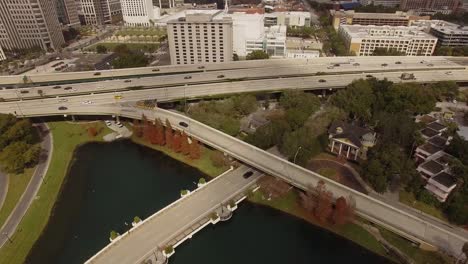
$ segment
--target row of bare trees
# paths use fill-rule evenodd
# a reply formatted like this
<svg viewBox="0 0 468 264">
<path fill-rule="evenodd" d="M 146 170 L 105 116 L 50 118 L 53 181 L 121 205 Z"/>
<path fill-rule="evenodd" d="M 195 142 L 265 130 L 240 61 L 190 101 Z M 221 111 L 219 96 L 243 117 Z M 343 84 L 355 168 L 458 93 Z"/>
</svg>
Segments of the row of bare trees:
<svg viewBox="0 0 468 264">
<path fill-rule="evenodd" d="M 315 216 L 321 223 L 330 223 L 339 226 L 343 225 L 353 220 L 354 215 L 354 208 L 355 206 L 354 201 L 350 196 L 348 200 L 344 197 L 340 197 L 334 201 L 333 195 L 326 187 L 324 181 L 319 181 L 316 186 L 311 186 L 306 193 L 300 193 L 301 202 L 304 208 Z"/>
<path fill-rule="evenodd" d="M 166 146 L 175 152 L 184 154 L 192 159 L 199 159 L 201 155 L 201 150 L 199 142 L 194 138 L 189 138 L 185 132 L 173 129 L 169 121 L 166 118 L 165 125 L 158 118 L 153 122 L 149 121 L 144 115 L 141 122 L 135 119 L 133 123 L 135 136 L 142 138 L 146 141 L 154 145 Z"/>
</svg>

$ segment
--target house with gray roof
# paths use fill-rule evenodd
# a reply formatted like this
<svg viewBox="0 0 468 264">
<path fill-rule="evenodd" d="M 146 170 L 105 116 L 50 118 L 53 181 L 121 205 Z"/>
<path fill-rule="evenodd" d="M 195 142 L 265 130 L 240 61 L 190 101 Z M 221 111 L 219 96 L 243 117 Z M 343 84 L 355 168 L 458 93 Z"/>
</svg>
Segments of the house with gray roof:
<svg viewBox="0 0 468 264">
<path fill-rule="evenodd" d="M 352 124 L 341 121 L 334 121 L 331 125 L 328 131 L 329 137 L 329 147 L 331 152 L 336 154 L 341 157 L 352 160 L 365 159 L 367 158 L 367 150 L 372 147 L 376 144 L 376 133 L 372 130 L 367 128 L 363 128 Z"/>
</svg>

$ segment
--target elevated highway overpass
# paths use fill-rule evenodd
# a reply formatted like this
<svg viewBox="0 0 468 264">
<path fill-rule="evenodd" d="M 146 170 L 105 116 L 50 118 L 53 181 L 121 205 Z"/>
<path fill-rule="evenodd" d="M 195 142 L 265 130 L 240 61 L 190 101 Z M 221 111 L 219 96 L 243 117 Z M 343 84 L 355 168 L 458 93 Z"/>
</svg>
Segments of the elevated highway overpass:
<svg viewBox="0 0 468 264">
<path fill-rule="evenodd" d="M 79 115 L 116 115 L 129 118 L 141 119 L 143 114 L 150 119 L 160 118 L 162 120 L 168 119 L 176 128 L 184 130 L 204 143 L 218 149 L 243 162 L 266 173 L 280 178 L 303 190 L 315 185 L 320 181 L 325 181 L 327 188 L 336 196 L 351 197 L 355 200 L 357 213 L 362 217 L 417 242 L 435 246 L 455 256 L 461 253 L 462 245 L 468 241 L 468 235 L 466 231 L 432 219 L 414 215 L 387 204 L 379 200 L 356 191 L 338 183 L 330 180 L 314 172 L 310 171 L 244 142 L 182 115 L 169 111 L 160 109 L 152 110 L 144 110 L 128 107 L 101 104 L 90 106 L 77 106 L 68 114 Z M 24 115 L 31 116 L 43 116 L 63 114 L 54 108 L 30 110 Z M 138 260 L 137 252 L 127 251 L 130 255 L 135 254 L 132 259 Z M 188 129 L 179 125 L 182 121 L 188 123 Z M 118 252 L 105 254 L 119 254 Z"/>
<path fill-rule="evenodd" d="M 339 71 L 339 67 L 344 67 L 351 66 L 358 70 L 361 67 L 370 67 L 381 68 L 381 64 L 387 64 L 387 68 L 400 69 L 404 70 L 407 67 L 423 69 L 446 67 L 465 67 L 463 62 L 468 60 L 467 58 L 462 59 L 458 58 L 456 62 L 449 60 L 453 57 L 419 57 L 397 56 L 391 56 L 387 57 L 329 57 L 317 58 L 312 60 L 300 59 L 256 60 L 252 61 L 241 61 L 211 64 L 183 65 L 177 65 L 110 70 L 56 73 L 27 75 L 0 76 L 0 87 L 15 87 L 27 85 L 38 85 L 42 86 L 53 85 L 69 85 L 75 83 L 90 82 L 114 79 L 128 79 L 149 76 L 156 76 L 206 72 L 216 71 L 217 72 L 224 72 L 241 69 L 270 68 L 281 68 L 295 66 L 305 66 L 320 69 L 317 71 L 325 71 L 327 67 L 339 64 L 339 66 L 334 69 Z"/>
<path fill-rule="evenodd" d="M 203 84 L 150 89 L 93 94 L 87 94 L 76 96 L 70 96 L 58 98 L 50 98 L 18 101 L 4 102 L 0 103 L 0 111 L 4 113 L 15 113 L 18 115 L 27 115 L 44 111 L 52 111 L 58 114 L 70 114 L 77 108 L 87 107 L 92 108 L 94 104 L 122 103 L 131 102 L 148 99 L 156 99 L 160 102 L 176 100 L 183 98 L 204 98 L 235 93 L 254 92 L 269 92 L 290 89 L 318 90 L 343 88 L 354 80 L 362 78 L 367 78 L 369 74 L 363 73 L 358 74 L 330 75 L 304 77 L 279 78 L 264 80 L 259 80 L 228 82 L 211 84 Z M 446 70 L 440 71 L 420 71 L 414 73 L 415 80 L 411 80 L 403 81 L 400 77 L 403 72 L 396 72 L 374 73 L 370 75 L 379 79 L 386 78 L 391 81 L 396 82 L 411 82 L 415 81 L 429 83 L 439 81 L 447 81 L 468 82 L 468 70 L 451 71 L 448 75 Z M 58 111 L 59 106 L 67 106 L 66 110 Z M 82 105 L 86 101 L 91 101 L 92 105 Z M 116 99 L 114 95 L 120 95 L 122 99 Z"/>
</svg>

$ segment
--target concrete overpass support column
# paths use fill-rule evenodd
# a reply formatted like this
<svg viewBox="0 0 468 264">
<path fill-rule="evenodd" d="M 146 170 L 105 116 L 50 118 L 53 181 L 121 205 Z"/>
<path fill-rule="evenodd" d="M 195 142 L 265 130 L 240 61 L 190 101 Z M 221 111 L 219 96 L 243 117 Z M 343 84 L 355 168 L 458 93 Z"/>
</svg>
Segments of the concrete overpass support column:
<svg viewBox="0 0 468 264">
<path fill-rule="evenodd" d="M 332 151 L 333 153 L 334 149 L 335 141 L 332 141 L 331 153 Z"/>
<path fill-rule="evenodd" d="M 75 116 L 73 115 L 71 115 L 72 121 L 75 122 L 76 120 L 75 121 Z"/>
<path fill-rule="evenodd" d="M 343 144 L 341 142 L 340 144 L 339 151 L 338 155 L 341 155 L 342 148 Z"/>
<path fill-rule="evenodd" d="M 355 158 L 353 159 L 357 160 L 357 158 L 359 150 L 356 150 L 355 154 Z"/>
<path fill-rule="evenodd" d="M 349 145 L 348 148 L 346 157 L 349 158 L 350 151 L 351 147 Z"/>
<path fill-rule="evenodd" d="M 120 122 L 120 118 L 117 114 L 116 116 L 116 121 L 119 122 Z"/>
</svg>

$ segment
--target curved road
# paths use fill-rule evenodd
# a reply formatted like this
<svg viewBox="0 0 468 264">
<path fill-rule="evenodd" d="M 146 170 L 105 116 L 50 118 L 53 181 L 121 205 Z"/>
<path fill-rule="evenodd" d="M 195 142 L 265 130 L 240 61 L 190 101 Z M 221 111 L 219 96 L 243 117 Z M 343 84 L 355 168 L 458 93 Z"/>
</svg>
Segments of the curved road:
<svg viewBox="0 0 468 264">
<path fill-rule="evenodd" d="M 14 209 L 0 230 L 0 248 L 8 241 L 11 243 L 15 243 L 8 240 L 10 239 L 15 232 L 17 227 L 33 201 L 43 181 L 43 179 L 48 168 L 52 154 L 52 146 L 53 140 L 49 129 L 47 125 L 41 122 L 37 127 L 42 137 L 42 141 L 41 144 L 42 150 L 38 164 L 32 177 L 25 191 L 21 197 L 19 202 Z M 43 183 L 47 185 L 47 182 Z"/>
</svg>

